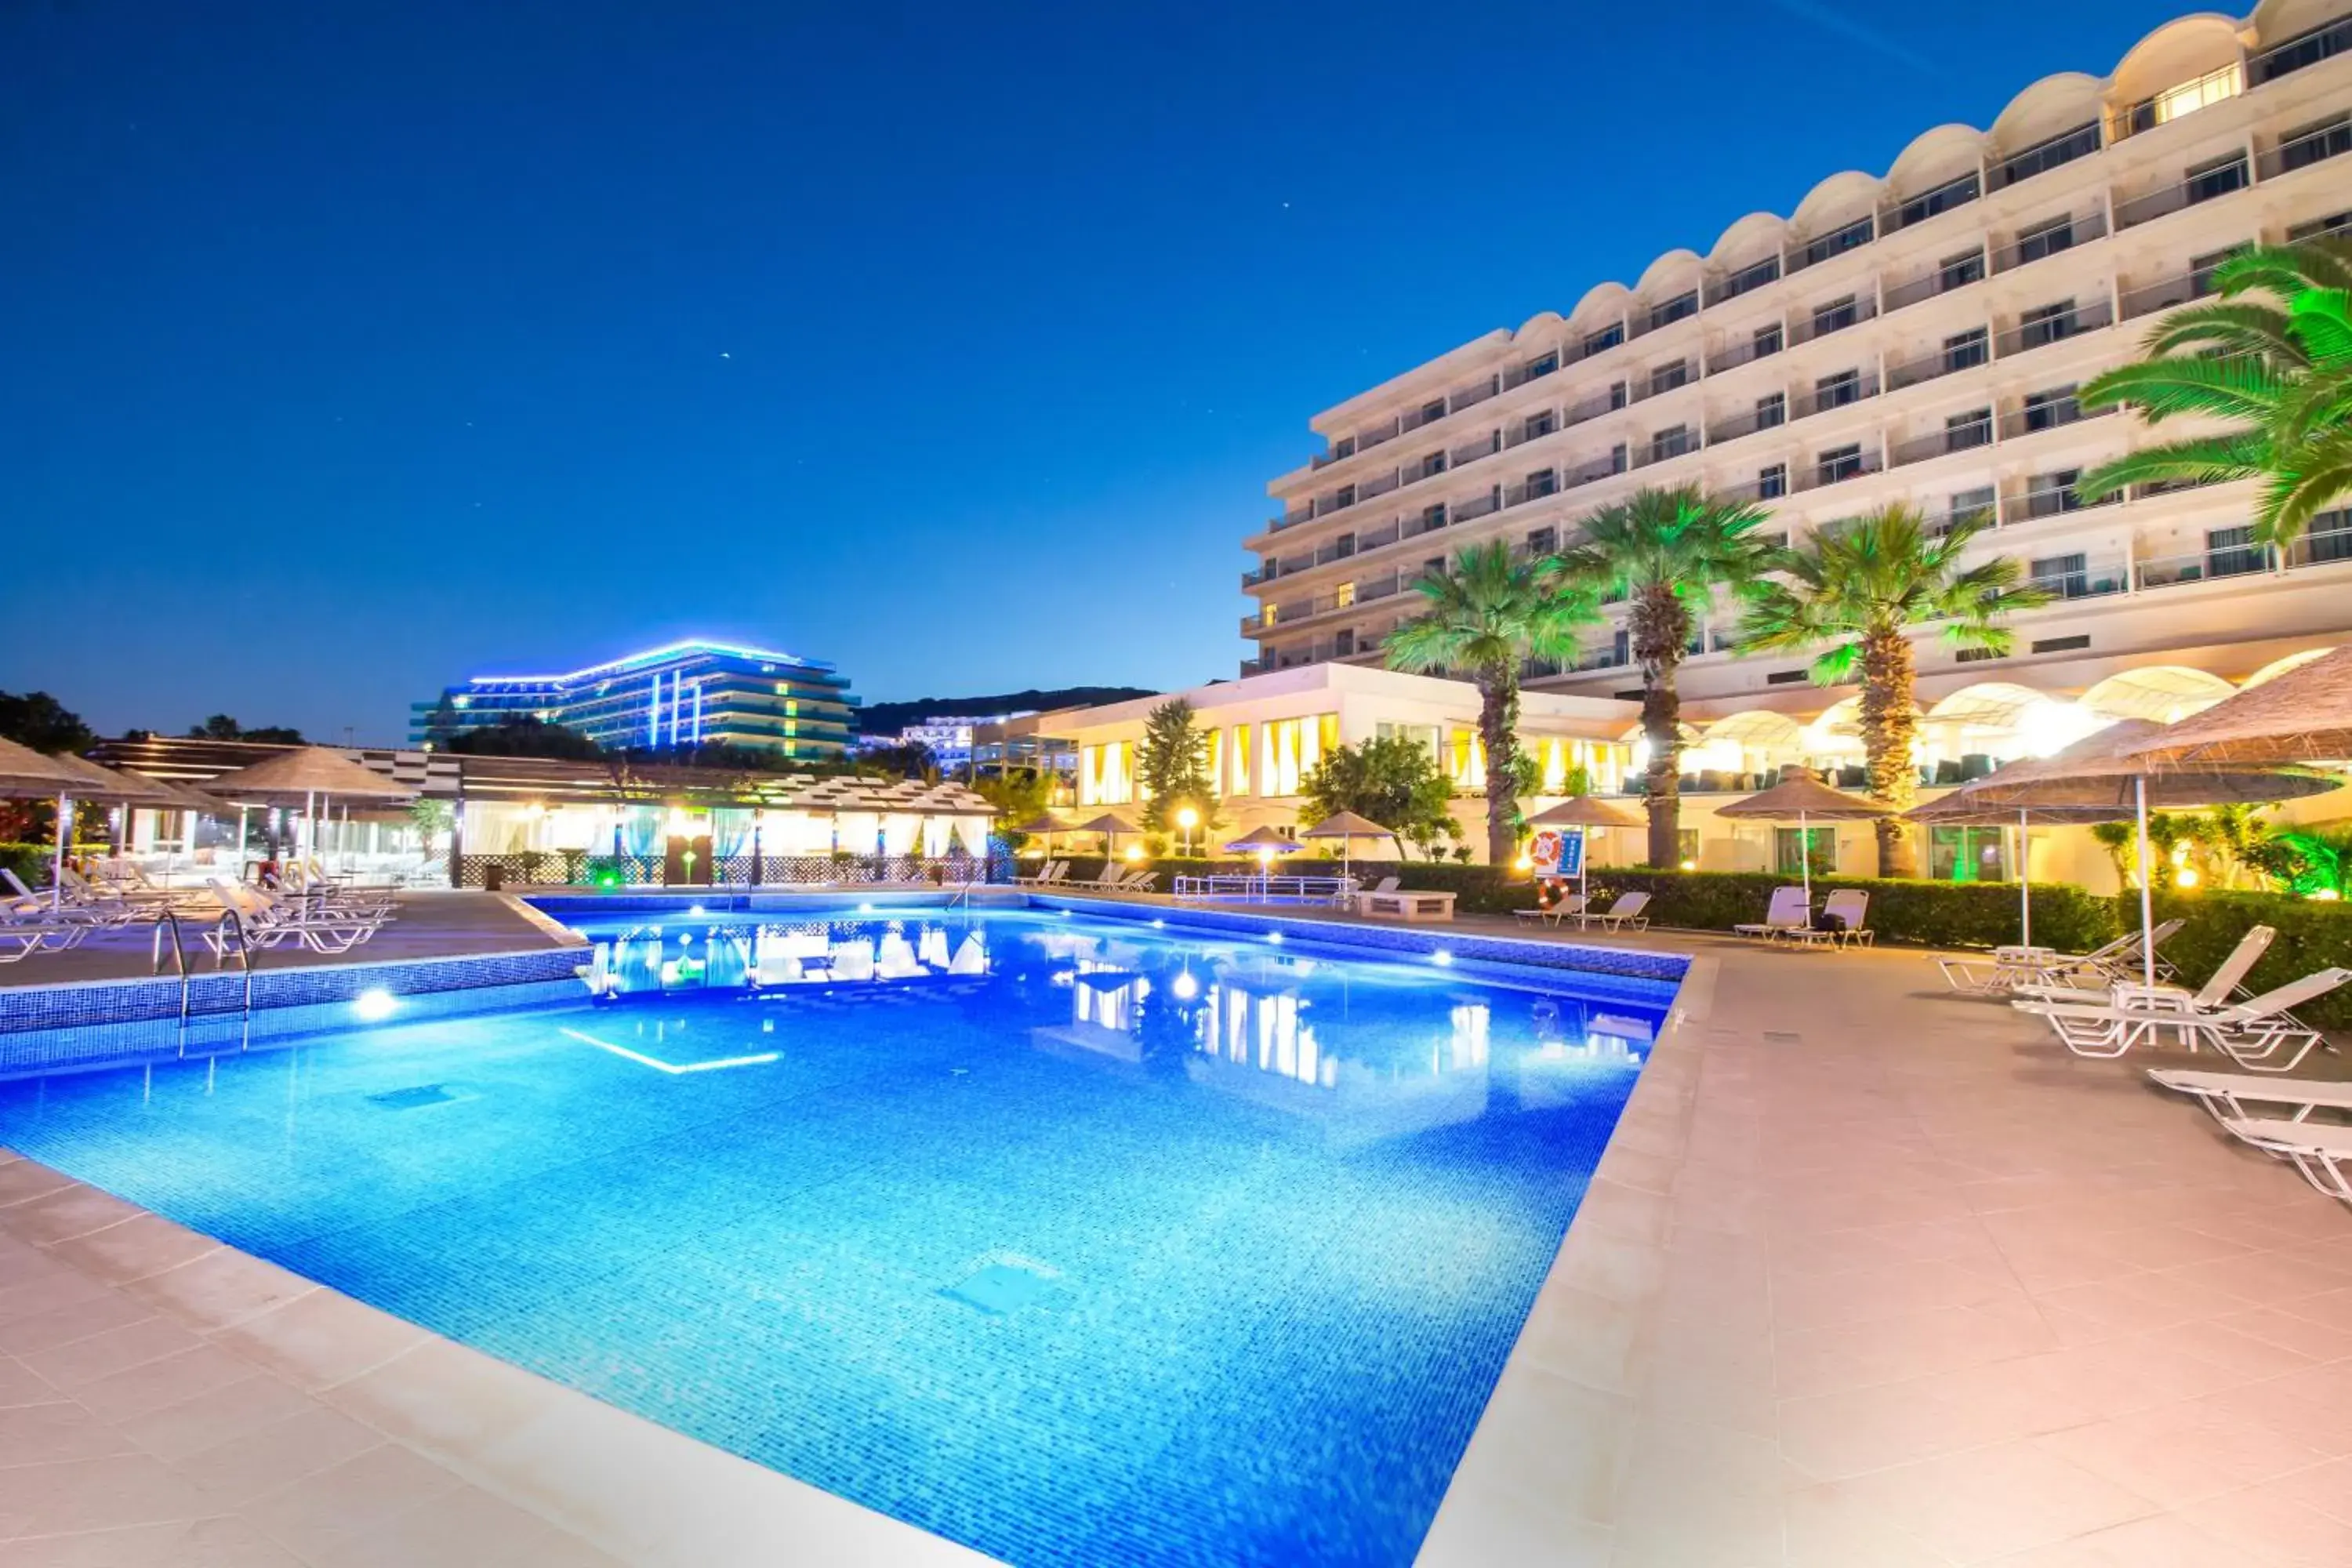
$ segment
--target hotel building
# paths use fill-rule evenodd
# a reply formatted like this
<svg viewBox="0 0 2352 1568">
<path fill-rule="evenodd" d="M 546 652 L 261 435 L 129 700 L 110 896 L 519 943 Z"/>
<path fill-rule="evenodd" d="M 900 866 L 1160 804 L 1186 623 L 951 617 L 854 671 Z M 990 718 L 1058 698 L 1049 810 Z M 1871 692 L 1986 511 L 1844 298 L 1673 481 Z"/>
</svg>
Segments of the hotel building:
<svg viewBox="0 0 2352 1568">
<path fill-rule="evenodd" d="M 1245 825 L 1283 810 L 1254 693 L 1293 703 L 1288 683 L 1325 671 L 1319 736 L 1435 723 L 1439 753 L 1464 790 L 1481 788 L 1470 689 L 1441 700 L 1379 667 L 1385 635 L 1419 608 L 1413 580 L 1467 545 L 1500 540 L 1530 555 L 1574 545 L 1584 517 L 1643 488 L 1687 485 L 1769 508 L 1768 530 L 1794 537 L 1889 502 L 1911 502 L 1937 519 L 1990 518 L 1975 552 L 2015 556 L 2056 601 L 2015 617 L 2016 649 L 1998 659 L 1918 640 L 1922 777 L 1931 792 L 2126 716 L 2175 720 L 2352 634 L 2352 511 L 2331 511 L 2283 553 L 2251 540 L 2254 484 L 2138 489 L 2105 505 L 2080 505 L 2070 488 L 2081 471 L 2154 437 L 2133 415 L 2084 411 L 2074 389 L 2131 357 L 2163 311 L 2212 293 L 2212 268 L 2236 246 L 2352 234 L 2352 0 L 2267 0 L 2243 21 L 2200 14 L 2157 28 L 2107 76 L 2051 75 L 2017 94 L 1987 131 L 1948 124 L 1918 135 L 1884 175 L 1848 172 L 1820 182 L 1790 215 L 1743 216 L 1708 247 L 1661 256 L 1633 283 L 1592 286 L 1570 309 L 1487 334 L 1349 399 L 1310 421 L 1326 449 L 1269 485 L 1276 515 L 1249 535 L 1243 635 L 1258 645 L 1239 682 L 1186 694 L 1230 719 L 1223 781 Z M 1716 820 L 1711 808 L 1796 761 L 1860 784 L 1854 689 L 1812 686 L 1802 658 L 1734 655 L 1735 607 L 1719 602 L 1683 671 L 1685 855 L 1712 869 L 1793 864 L 1794 836 Z M 1616 742 L 1603 781 L 1639 772 L 1638 676 L 1617 605 L 1574 660 L 1527 667 L 1528 739 L 1542 742 L 1547 701 L 1580 700 L 1575 735 Z M 1079 804 L 1119 800 L 1128 741 L 1148 703 L 1047 716 L 1025 727 L 1077 744 Z M 1930 873 L 2007 875 L 2018 847 L 1998 834 L 1940 829 L 1924 846 Z M 2111 887 L 2115 877 L 2081 830 L 2035 831 L 2033 871 Z M 1842 833 L 1842 866 L 1874 869 L 1866 827 Z M 1234 773 L 1231 738 L 1257 723 L 1248 776 Z M 2346 808 L 2323 796 L 2291 815 L 2342 816 Z"/>
<path fill-rule="evenodd" d="M 518 718 L 533 718 L 576 731 L 609 749 L 667 752 L 717 743 L 758 748 L 802 761 L 842 756 L 851 744 L 857 699 L 849 693 L 848 681 L 829 664 L 780 652 L 698 640 L 677 643 L 563 674 L 478 676 L 444 690 L 438 699 L 412 704 L 410 739 L 415 745 L 444 744 L 456 735 Z"/>
</svg>

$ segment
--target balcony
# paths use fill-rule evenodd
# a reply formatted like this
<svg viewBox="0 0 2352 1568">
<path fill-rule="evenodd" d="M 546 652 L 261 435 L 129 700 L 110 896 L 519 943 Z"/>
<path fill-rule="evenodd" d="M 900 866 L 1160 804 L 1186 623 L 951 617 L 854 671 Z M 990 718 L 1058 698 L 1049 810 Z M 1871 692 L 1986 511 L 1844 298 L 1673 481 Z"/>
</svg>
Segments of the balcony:
<svg viewBox="0 0 2352 1568">
<path fill-rule="evenodd" d="M 1456 504 L 1451 510 L 1452 521 L 1456 524 L 1472 521 L 1501 510 L 1502 504 L 1500 488 L 1496 488 Z"/>
<path fill-rule="evenodd" d="M 1981 247 L 1969 256 L 1943 263 L 1903 282 L 1882 290 L 1882 310 L 1890 312 L 1955 289 L 1982 281 L 1986 274 L 1986 257 Z"/>
<path fill-rule="evenodd" d="M 1717 374 L 1782 352 L 1785 333 L 1778 325 L 1756 334 L 1706 358 L 1707 374 Z"/>
<path fill-rule="evenodd" d="M 1540 439 L 1557 433 L 1560 427 L 1558 422 L 1547 415 L 1542 418 L 1527 420 L 1504 437 L 1502 445 L 1505 449 L 1512 448 L 1529 441 Z"/>
<path fill-rule="evenodd" d="M 1629 390 L 1629 402 L 1639 403 L 1695 384 L 1697 378 L 1694 373 L 1694 363 L 1687 358 L 1667 365 L 1655 367 L 1650 374 L 1633 382 Z"/>
<path fill-rule="evenodd" d="M 1393 521 L 1379 529 L 1361 531 L 1355 537 L 1359 554 L 1396 542 L 1400 537 L 1403 537 L 1402 522 Z"/>
<path fill-rule="evenodd" d="M 2079 305 L 2058 313 L 2031 320 L 2010 331 L 2000 334 L 1994 343 L 1996 358 L 2003 359 L 2089 331 L 2105 328 L 2114 323 L 2113 307 L 2104 300 L 2085 305 Z"/>
<path fill-rule="evenodd" d="M 1885 389 L 1892 393 L 1946 375 L 1981 366 L 1990 361 L 1990 338 L 1980 333 L 1974 341 L 1948 345 L 1935 353 L 1889 367 L 1885 375 Z"/>
<path fill-rule="evenodd" d="M 1973 170 L 1957 178 L 1893 206 L 1882 210 L 1880 226 L 1882 234 L 1890 234 L 1980 199 L 1981 186 L 1978 173 Z"/>
<path fill-rule="evenodd" d="M 2061 223 L 2052 223 L 2021 234 L 2016 241 L 1991 253 L 1991 270 L 1998 275 L 2105 237 L 2107 230 L 2105 212 L 2092 209 L 2073 215 Z"/>
<path fill-rule="evenodd" d="M 2232 62 L 2112 112 L 2107 121 L 2107 135 L 2110 144 L 2179 119 L 2195 110 L 2225 100 L 2244 91 L 2244 74 L 2238 61 Z"/>
<path fill-rule="evenodd" d="M 1856 478 L 1880 473 L 1885 468 L 1881 454 L 1875 449 L 1849 450 L 1821 454 L 1812 461 L 1792 465 L 1790 488 L 1797 491 L 1810 491 Z"/>
<path fill-rule="evenodd" d="M 1925 515 L 1924 521 L 1931 536 L 1940 540 L 1962 525 L 1973 522 L 1989 528 L 1997 525 L 1998 516 L 1995 505 L 1963 506 Z"/>
<path fill-rule="evenodd" d="M 1697 434 L 1685 426 L 1660 434 L 1650 440 L 1634 446 L 1630 456 L 1630 466 L 1637 469 L 1693 453 L 1699 449 Z"/>
<path fill-rule="evenodd" d="M 1786 404 L 1784 400 L 1767 404 L 1712 424 L 1706 428 L 1706 443 L 1711 447 L 1744 437 L 1760 429 L 1780 427 L 1787 423 Z"/>
<path fill-rule="evenodd" d="M 2121 298 L 2121 318 L 2133 320 L 2211 296 L 2215 291 L 2212 268 L 2208 268 L 2124 291 Z"/>
<path fill-rule="evenodd" d="M 2134 563 L 2135 587 L 2146 590 L 2234 576 L 2264 574 L 2273 569 L 2277 561 L 2273 551 L 2266 544 L 2211 549 L 2193 553 L 2147 559 Z"/>
<path fill-rule="evenodd" d="M 1704 289 L 1706 304 L 1713 306 L 1778 280 L 1782 274 L 1780 258 L 1775 255 L 1719 279 L 1708 279 Z"/>
<path fill-rule="evenodd" d="M 1507 368 L 1502 373 L 1502 389 L 1507 391 L 1556 373 L 1560 367 L 1560 356 L 1556 351 Z"/>
<path fill-rule="evenodd" d="M 2115 205 L 2115 224 L 2119 232 L 2247 187 L 2252 183 L 2245 156 L 2241 153 L 2225 162 L 2192 174 L 2181 181 Z"/>
<path fill-rule="evenodd" d="M 1388 472 L 1369 477 L 1356 487 L 1355 502 L 1360 504 L 1395 490 L 1404 481 L 1399 470 L 1392 469 Z"/>
<path fill-rule="evenodd" d="M 2290 545 L 2284 552 L 2284 565 L 2297 567 L 2352 562 L 2352 507 L 2326 513 L 2313 520 L 2311 527 Z"/>
<path fill-rule="evenodd" d="M 2301 34 L 2253 57 L 2249 63 L 2248 79 L 2252 85 L 2260 86 L 2339 54 L 2352 53 L 2352 16 L 2346 16 Z"/>
<path fill-rule="evenodd" d="M 2063 601 L 2120 594 L 2131 587 L 2132 569 L 2126 562 L 2110 559 L 2093 563 L 2084 556 L 2069 556 L 2031 563 L 2026 581 Z"/>
<path fill-rule="evenodd" d="M 1864 292 L 1828 305 L 1815 308 L 1809 312 L 1796 312 L 1788 331 L 1789 342 L 1801 344 L 1846 330 L 1874 318 L 1878 312 L 1875 300 Z"/>
<path fill-rule="evenodd" d="M 1626 471 L 1627 464 L 1621 449 L 1608 456 L 1590 460 L 1566 471 L 1562 477 L 1560 488 L 1564 490 L 1575 489 Z"/>
<path fill-rule="evenodd" d="M 2094 120 L 2021 150 L 1990 167 L 1990 188 L 1995 191 L 2006 189 L 2037 175 L 2097 152 L 2101 145 L 2101 125 Z"/>
<path fill-rule="evenodd" d="M 1448 469 L 1455 469 L 1484 458 L 1502 449 L 1501 431 L 1496 430 L 1451 449 L 1446 455 Z"/>
<path fill-rule="evenodd" d="M 1447 400 L 1447 413 L 1456 413 L 1483 402 L 1497 395 L 1499 389 L 1496 379 L 1492 378 L 1486 381 L 1474 384 L 1451 393 Z"/>
<path fill-rule="evenodd" d="M 1506 510 L 1550 497 L 1559 492 L 1559 475 L 1554 470 L 1544 470 L 1528 476 L 1519 483 L 1505 487 L 1501 505 Z"/>
<path fill-rule="evenodd" d="M 1588 396 L 1563 411 L 1561 422 L 1563 427 L 1580 424 L 1627 405 L 1628 398 L 1622 383 Z"/>
<path fill-rule="evenodd" d="M 2352 116 L 2339 115 L 2328 122 L 2298 132 L 2279 146 L 2260 155 L 2256 164 L 2261 178 L 2266 181 L 2304 167 L 2340 156 L 2352 150 Z"/>
<path fill-rule="evenodd" d="M 1286 514 L 1268 520 L 1267 531 L 1279 531 L 1311 521 L 1316 514 L 1312 503 L 1289 510 Z"/>
<path fill-rule="evenodd" d="M 2036 479 L 2003 496 L 2000 504 L 2000 518 L 2005 524 L 2045 519 L 2076 511 L 2119 504 L 2122 497 L 2119 491 L 2096 501 L 2086 502 L 2077 500 L 2071 473 L 2062 479 Z"/>
<path fill-rule="evenodd" d="M 2117 412 L 2113 405 L 2095 411 L 2084 409 L 2074 397 L 2069 395 L 2039 404 L 2030 404 L 2003 416 L 2000 422 L 2000 436 L 2006 441 L 2092 419 L 2108 416 Z"/>
<path fill-rule="evenodd" d="M 1638 338 L 1664 330 L 1680 321 L 1695 319 L 1699 310 L 1699 293 L 1696 289 L 1658 304 L 1633 317 L 1629 324 L 1629 337 Z"/>
<path fill-rule="evenodd" d="M 1966 420 L 1893 446 L 1889 455 L 1892 466 L 1902 467 L 1991 445 L 1993 425 L 1988 412 L 1985 417 Z"/>
<path fill-rule="evenodd" d="M 1820 264 L 1845 252 L 1871 243 L 1876 237 L 1876 218 L 1874 214 L 1864 216 L 1813 239 L 1790 253 L 1785 262 L 1785 273 L 1791 274 Z"/>
<path fill-rule="evenodd" d="M 1827 384 L 1818 384 L 1811 391 L 1799 394 L 1790 400 L 1790 416 L 1792 420 L 1804 418 L 1825 410 L 1850 405 L 1878 395 L 1879 384 L 1876 372 L 1860 371 L 1844 379 Z"/>
</svg>

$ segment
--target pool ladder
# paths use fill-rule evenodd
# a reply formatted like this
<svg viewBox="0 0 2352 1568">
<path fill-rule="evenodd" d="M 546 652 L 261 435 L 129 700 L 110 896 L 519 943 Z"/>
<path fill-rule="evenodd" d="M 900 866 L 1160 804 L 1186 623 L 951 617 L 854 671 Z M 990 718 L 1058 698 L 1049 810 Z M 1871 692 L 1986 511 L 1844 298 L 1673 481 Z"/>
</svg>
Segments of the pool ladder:
<svg viewBox="0 0 2352 1568">
<path fill-rule="evenodd" d="M 152 966 L 160 973 L 162 940 L 164 930 L 169 929 L 179 986 L 177 1007 L 176 1055 L 184 1060 L 191 1012 L 193 976 L 186 959 L 182 928 L 175 910 L 167 904 L 163 909 L 151 949 Z M 225 910 L 224 920 L 236 932 L 236 945 L 243 973 L 240 1053 L 249 1047 L 254 981 L 253 948 L 240 912 L 231 904 Z"/>
</svg>

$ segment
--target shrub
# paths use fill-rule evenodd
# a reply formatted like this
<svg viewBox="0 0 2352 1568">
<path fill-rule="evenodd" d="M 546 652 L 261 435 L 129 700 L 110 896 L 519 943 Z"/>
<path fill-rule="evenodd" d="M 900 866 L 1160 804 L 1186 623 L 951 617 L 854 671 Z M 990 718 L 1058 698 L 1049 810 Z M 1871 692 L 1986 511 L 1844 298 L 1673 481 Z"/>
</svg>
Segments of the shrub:
<svg viewBox="0 0 2352 1568">
<path fill-rule="evenodd" d="M 55 849 L 53 845 L 16 842 L 0 842 L 0 867 L 5 867 L 30 888 L 42 889 L 47 885 Z"/>
</svg>

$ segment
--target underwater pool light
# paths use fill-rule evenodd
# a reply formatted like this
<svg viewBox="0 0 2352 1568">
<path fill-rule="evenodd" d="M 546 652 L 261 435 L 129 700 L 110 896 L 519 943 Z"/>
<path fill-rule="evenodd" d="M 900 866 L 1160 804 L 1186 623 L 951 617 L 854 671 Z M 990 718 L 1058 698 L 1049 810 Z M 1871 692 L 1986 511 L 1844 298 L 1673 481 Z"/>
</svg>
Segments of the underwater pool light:
<svg viewBox="0 0 2352 1568">
<path fill-rule="evenodd" d="M 395 998 L 389 991 L 380 987 L 373 987 L 362 992 L 352 1002 L 352 1013 L 359 1021 L 372 1023 L 388 1018 L 396 1011 L 398 1004 Z"/>
<path fill-rule="evenodd" d="M 1454 961 L 1453 955 L 1449 950 L 1437 949 L 1431 955 L 1431 961 L 1440 966 L 1450 966 Z"/>
</svg>

